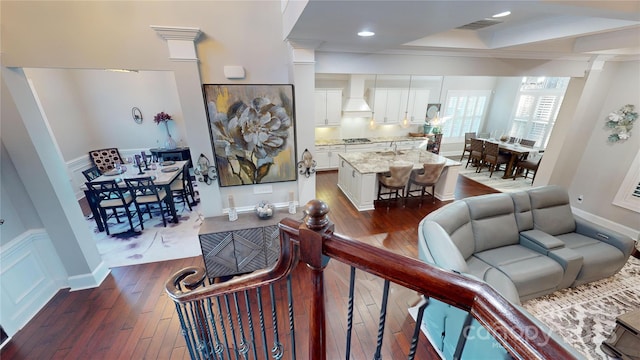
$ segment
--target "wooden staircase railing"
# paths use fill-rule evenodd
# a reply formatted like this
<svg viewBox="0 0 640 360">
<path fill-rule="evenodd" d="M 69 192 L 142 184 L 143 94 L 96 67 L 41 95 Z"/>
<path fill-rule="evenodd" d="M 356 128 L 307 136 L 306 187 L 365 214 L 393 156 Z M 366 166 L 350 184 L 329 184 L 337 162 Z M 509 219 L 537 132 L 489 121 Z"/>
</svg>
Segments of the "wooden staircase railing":
<svg viewBox="0 0 640 360">
<path fill-rule="evenodd" d="M 304 223 L 291 219 L 280 221 L 281 256 L 273 267 L 237 277 L 223 283 L 205 284 L 206 274 L 203 268 L 192 267 L 177 271 L 166 283 L 166 291 L 175 303 L 185 339 L 192 359 L 279 359 L 284 357 L 294 359 L 297 355 L 304 359 L 326 360 L 326 333 L 323 271 L 331 259 L 351 266 L 350 293 L 347 314 L 346 358 L 350 356 L 354 277 L 356 269 L 384 278 L 384 287 L 374 359 L 380 359 L 386 312 L 386 305 L 390 282 L 413 290 L 427 298 L 436 299 L 466 311 L 490 332 L 515 359 L 575 359 L 571 352 L 544 333 L 535 323 L 488 285 L 466 276 L 441 269 L 423 262 L 335 234 L 333 224 L 329 221 L 327 205 L 314 199 L 306 205 Z M 293 271 L 299 261 L 305 263 L 310 271 L 310 279 L 297 279 L 309 282 L 313 291 L 309 294 L 296 294 L 291 285 Z M 423 301 L 416 323 L 407 358 L 413 359 L 420 334 L 422 311 L 427 304 Z M 301 339 L 296 336 L 294 319 L 302 320 L 309 338 Z M 294 306 L 294 298 L 303 303 L 303 307 Z M 438 354 L 430 345 L 433 354 Z"/>
</svg>

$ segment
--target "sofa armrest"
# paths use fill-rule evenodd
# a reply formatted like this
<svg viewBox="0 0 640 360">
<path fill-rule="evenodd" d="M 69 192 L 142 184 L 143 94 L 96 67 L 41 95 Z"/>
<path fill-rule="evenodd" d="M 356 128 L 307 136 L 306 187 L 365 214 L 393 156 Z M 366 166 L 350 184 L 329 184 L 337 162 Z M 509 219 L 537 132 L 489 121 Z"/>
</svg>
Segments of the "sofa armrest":
<svg viewBox="0 0 640 360">
<path fill-rule="evenodd" d="M 526 247 L 538 252 L 546 255 L 550 251 L 556 249 L 562 248 L 565 246 L 564 242 L 557 238 L 542 231 L 538 230 L 530 230 L 526 231 L 520 232 L 520 244 Z"/>
<path fill-rule="evenodd" d="M 580 270 L 581 270 L 583 262 L 583 257 L 577 252 L 569 248 L 562 247 L 553 250 L 548 253 L 548 256 L 561 265 L 564 271 L 564 275 L 557 289 L 561 289 L 570 287 L 577 277 Z"/>
<path fill-rule="evenodd" d="M 463 273 L 468 273 L 468 268 L 466 262 L 462 255 L 445 230 L 440 225 L 435 222 L 427 220 L 422 220 L 419 226 L 419 256 L 421 260 L 432 263 L 444 269 L 457 271 Z"/>
<path fill-rule="evenodd" d="M 576 228 L 575 232 L 582 235 L 604 242 L 617 248 L 624 254 L 627 259 L 633 250 L 635 243 L 633 239 L 625 235 L 606 228 L 574 215 L 576 224 Z"/>
</svg>

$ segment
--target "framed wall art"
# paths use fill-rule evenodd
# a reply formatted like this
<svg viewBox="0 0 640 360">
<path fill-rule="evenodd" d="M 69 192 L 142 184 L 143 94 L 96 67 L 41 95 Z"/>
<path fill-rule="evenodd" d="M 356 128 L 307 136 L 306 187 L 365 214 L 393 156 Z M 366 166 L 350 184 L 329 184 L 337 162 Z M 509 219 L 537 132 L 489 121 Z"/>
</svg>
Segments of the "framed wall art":
<svg viewBox="0 0 640 360">
<path fill-rule="evenodd" d="M 218 171 L 218 180 L 221 187 L 290 181 L 296 181 L 295 134 L 293 84 L 276 85 L 262 85 L 228 84 L 221 85 L 205 84 L 203 86 L 210 134 Z"/>
</svg>

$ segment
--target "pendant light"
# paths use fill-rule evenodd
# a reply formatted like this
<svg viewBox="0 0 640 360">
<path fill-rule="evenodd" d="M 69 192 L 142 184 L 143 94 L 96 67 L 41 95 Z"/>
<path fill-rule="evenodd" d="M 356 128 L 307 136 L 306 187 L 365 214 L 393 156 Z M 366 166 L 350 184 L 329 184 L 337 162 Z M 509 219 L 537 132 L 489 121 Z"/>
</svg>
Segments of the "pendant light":
<svg viewBox="0 0 640 360">
<path fill-rule="evenodd" d="M 371 105 L 372 113 L 371 118 L 369 123 L 369 127 L 374 130 L 376 126 L 375 115 L 375 99 L 377 84 L 377 74 L 375 74 L 374 81 L 373 93 L 372 98 L 372 107 Z"/>
<path fill-rule="evenodd" d="M 408 110 L 410 95 L 411 88 L 412 82 L 412 75 L 410 75 L 409 87 L 407 95 L 407 101 L 406 105 L 405 114 L 404 118 L 401 123 L 401 127 L 406 128 L 409 126 L 408 114 Z"/>
</svg>

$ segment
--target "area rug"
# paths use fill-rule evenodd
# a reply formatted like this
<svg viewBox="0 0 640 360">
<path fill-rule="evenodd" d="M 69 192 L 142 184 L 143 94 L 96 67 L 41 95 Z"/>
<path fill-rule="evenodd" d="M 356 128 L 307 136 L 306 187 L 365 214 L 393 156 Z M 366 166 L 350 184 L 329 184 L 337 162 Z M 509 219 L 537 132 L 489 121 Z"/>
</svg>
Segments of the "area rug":
<svg viewBox="0 0 640 360">
<path fill-rule="evenodd" d="M 157 209 L 153 210 L 151 220 L 148 214 L 143 215 L 144 230 L 141 230 L 137 216 L 134 217 L 133 223 L 135 230 L 131 231 L 126 216 L 121 216 L 122 223 L 118 223 L 115 218 L 109 219 L 108 224 L 111 236 L 103 232 L 99 232 L 93 219 L 88 219 L 88 226 L 92 229 L 99 253 L 108 267 L 117 267 L 197 256 L 201 256 L 201 249 L 198 236 L 200 225 L 204 217 L 199 211 L 198 204 L 191 210 L 183 204 L 175 204 L 179 219 L 179 223 L 167 222 L 167 227 L 163 226 L 162 217 Z"/>
<path fill-rule="evenodd" d="M 640 260 L 631 257 L 620 272 L 609 278 L 579 286 L 572 289 L 564 289 L 549 295 L 527 301 L 522 304 L 525 309 L 588 359 L 595 360 L 606 360 L 613 359 L 602 352 L 599 345 L 611 335 L 615 327 L 615 320 L 617 316 L 640 308 Z M 410 315 L 415 321 L 417 314 L 417 305 L 408 309 Z M 421 326 L 423 333 L 429 338 L 426 327 Z"/>
<path fill-rule="evenodd" d="M 531 176 L 528 178 L 519 177 L 514 180 L 511 178 L 503 179 L 504 171 L 495 171 L 491 177 L 489 177 L 490 173 L 485 167 L 480 173 L 476 173 L 476 168 L 471 166 L 465 169 L 464 164 L 459 171 L 459 175 L 465 176 L 465 177 L 490 187 L 501 192 L 513 192 L 532 188 L 532 181 Z"/>
<path fill-rule="evenodd" d="M 640 260 L 631 257 L 620 272 L 612 277 L 570 289 L 563 289 L 552 294 L 525 302 L 522 306 L 538 319 L 548 326 L 576 349 L 590 359 L 610 359 L 600 348 L 601 343 L 611 335 L 615 327 L 615 317 L 640 308 Z"/>
</svg>

